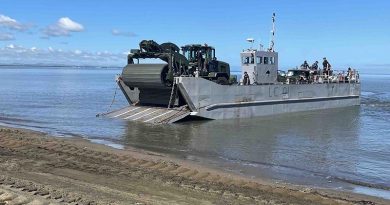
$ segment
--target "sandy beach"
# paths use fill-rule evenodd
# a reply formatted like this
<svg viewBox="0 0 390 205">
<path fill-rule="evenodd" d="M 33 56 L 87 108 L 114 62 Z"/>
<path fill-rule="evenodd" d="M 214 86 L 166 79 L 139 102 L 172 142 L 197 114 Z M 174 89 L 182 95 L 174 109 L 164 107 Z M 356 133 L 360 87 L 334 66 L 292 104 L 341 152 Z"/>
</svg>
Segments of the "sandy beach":
<svg viewBox="0 0 390 205">
<path fill-rule="evenodd" d="M 390 202 L 383 199 L 344 192 L 338 192 L 330 190 L 322 190 L 306 187 L 275 183 L 264 180 L 247 178 L 229 173 L 211 169 L 186 161 L 175 159 L 168 156 L 136 149 L 128 147 L 123 150 L 119 150 L 106 146 L 92 143 L 80 138 L 55 138 L 39 132 L 12 128 L 0 127 L 0 204 L 116 204 L 386 204 Z"/>
</svg>

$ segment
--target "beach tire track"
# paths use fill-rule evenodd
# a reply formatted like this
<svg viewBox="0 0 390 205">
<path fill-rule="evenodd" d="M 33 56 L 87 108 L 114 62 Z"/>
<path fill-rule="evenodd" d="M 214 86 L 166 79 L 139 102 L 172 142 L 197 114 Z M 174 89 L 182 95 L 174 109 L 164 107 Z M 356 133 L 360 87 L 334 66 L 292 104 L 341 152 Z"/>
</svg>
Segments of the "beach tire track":
<svg viewBox="0 0 390 205">
<path fill-rule="evenodd" d="M 85 199 L 79 194 L 74 193 L 60 189 L 51 188 L 41 184 L 38 184 L 35 182 L 0 175 L 0 203 L 19 205 L 28 204 L 67 204 L 71 203 L 80 204 L 96 204 L 93 200 Z"/>
<path fill-rule="evenodd" d="M 198 173 L 190 178 L 193 178 L 191 179 L 198 180 L 202 180 L 208 177 L 210 174 L 209 172 L 200 172 Z"/>
<path fill-rule="evenodd" d="M 151 181 L 161 182 L 167 185 L 172 184 L 187 189 L 216 194 L 229 199 L 233 198 L 235 199 L 252 200 L 265 204 L 270 203 L 282 203 L 287 198 L 294 199 L 286 201 L 302 201 L 303 198 L 309 205 L 314 201 L 318 204 L 338 204 L 342 199 L 336 201 L 315 193 L 304 193 L 293 190 L 289 190 L 262 185 L 252 182 L 234 179 L 216 174 L 182 166 L 172 162 L 138 158 L 128 155 L 114 154 L 87 147 L 72 145 L 60 139 L 40 140 L 36 138 L 25 137 L 12 134 L 7 137 L 2 134 L 0 138 L 0 151 L 6 153 L 15 155 L 24 160 L 29 159 L 36 169 L 44 172 L 49 173 L 56 168 L 63 168 L 87 172 L 95 174 L 128 177 L 128 180 L 136 181 L 142 178 Z M 65 191 L 48 189 L 41 185 L 37 186 L 36 183 L 24 183 L 6 178 L 0 176 L 0 185 L 6 185 L 8 189 L 22 191 L 34 196 L 57 200 L 52 203 L 78 203 L 85 197 L 69 195 Z M 31 203 L 25 198 L 16 196 L 13 191 L 7 191 L 0 195 L 9 200 L 14 200 L 19 203 Z M 19 165 L 23 168 L 23 163 Z"/>
</svg>

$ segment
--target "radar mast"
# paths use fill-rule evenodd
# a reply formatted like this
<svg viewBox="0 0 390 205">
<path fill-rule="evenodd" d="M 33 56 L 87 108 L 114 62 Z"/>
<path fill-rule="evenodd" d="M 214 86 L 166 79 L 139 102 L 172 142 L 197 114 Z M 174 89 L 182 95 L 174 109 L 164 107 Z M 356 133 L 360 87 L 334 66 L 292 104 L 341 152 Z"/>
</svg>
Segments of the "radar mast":
<svg viewBox="0 0 390 205">
<path fill-rule="evenodd" d="M 275 38 L 275 15 L 276 17 L 275 13 L 273 13 L 272 20 L 272 25 L 271 36 L 272 34 L 270 44 L 268 51 L 272 52 L 276 51 L 274 50 Z"/>
</svg>

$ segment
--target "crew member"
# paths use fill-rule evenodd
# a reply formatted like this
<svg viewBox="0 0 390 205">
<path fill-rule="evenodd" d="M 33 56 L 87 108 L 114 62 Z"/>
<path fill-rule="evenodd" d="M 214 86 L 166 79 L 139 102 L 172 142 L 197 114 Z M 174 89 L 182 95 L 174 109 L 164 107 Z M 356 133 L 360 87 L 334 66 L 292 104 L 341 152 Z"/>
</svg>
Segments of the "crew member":
<svg viewBox="0 0 390 205">
<path fill-rule="evenodd" d="M 324 74 L 328 76 L 328 74 L 329 76 L 331 72 L 330 69 L 331 71 L 331 66 L 329 62 L 327 60 L 325 56 L 323 59 L 323 66 Z"/>
<path fill-rule="evenodd" d="M 197 54 L 198 62 L 198 67 L 199 71 L 202 71 L 203 70 L 204 60 L 201 49 L 200 52 L 199 50 Z"/>
<path fill-rule="evenodd" d="M 353 74 L 351 67 L 349 67 L 347 73 L 347 75 L 346 80 L 350 80 Z"/>
<path fill-rule="evenodd" d="M 309 65 L 307 61 L 305 60 L 303 64 L 301 65 L 301 69 L 309 69 Z"/>
<path fill-rule="evenodd" d="M 316 62 L 312 64 L 314 65 L 311 66 L 311 70 L 316 71 L 318 70 L 318 61 L 314 61 Z"/>
<path fill-rule="evenodd" d="M 299 84 L 304 84 L 305 82 L 305 80 L 303 76 L 301 75 L 299 78 Z"/>
<path fill-rule="evenodd" d="M 250 79 L 248 74 L 246 71 L 244 72 L 243 83 L 245 85 L 250 85 Z"/>
</svg>

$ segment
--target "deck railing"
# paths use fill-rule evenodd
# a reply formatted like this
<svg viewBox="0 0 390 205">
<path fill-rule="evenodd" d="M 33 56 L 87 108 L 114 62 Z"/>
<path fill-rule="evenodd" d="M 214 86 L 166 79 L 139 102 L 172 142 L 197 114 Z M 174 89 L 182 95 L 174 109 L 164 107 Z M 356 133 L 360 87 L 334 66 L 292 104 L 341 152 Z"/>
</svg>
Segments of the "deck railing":
<svg viewBox="0 0 390 205">
<path fill-rule="evenodd" d="M 327 71 L 320 70 L 316 71 L 311 71 L 309 76 L 303 76 L 303 75 L 297 78 L 295 76 L 294 80 L 290 80 L 293 78 L 287 76 L 287 78 L 286 82 L 281 82 L 284 84 L 306 84 L 327 83 L 360 83 L 360 79 L 359 72 L 355 70 L 351 70 L 350 72 L 343 70 L 333 70 Z"/>
</svg>

